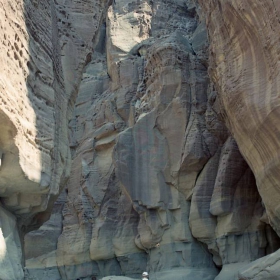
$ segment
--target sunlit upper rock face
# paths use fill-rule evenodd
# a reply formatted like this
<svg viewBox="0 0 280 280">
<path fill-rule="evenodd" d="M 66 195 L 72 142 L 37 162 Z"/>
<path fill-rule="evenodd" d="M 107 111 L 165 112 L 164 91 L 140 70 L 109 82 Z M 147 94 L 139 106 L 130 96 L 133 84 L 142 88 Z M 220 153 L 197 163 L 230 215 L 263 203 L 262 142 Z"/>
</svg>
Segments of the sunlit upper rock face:
<svg viewBox="0 0 280 280">
<path fill-rule="evenodd" d="M 3 65 L 1 69 L 1 117 L 3 125 L 1 136 L 1 197 L 10 197 L 2 201 L 4 205 L 16 214 L 35 213 L 46 209 L 50 196 L 58 195 L 61 183 L 69 176 L 71 158 L 68 140 L 68 120 L 72 114 L 73 103 L 77 95 L 77 88 L 80 82 L 83 68 L 87 60 L 87 56 L 91 51 L 94 38 L 99 31 L 99 22 L 102 16 L 102 2 L 86 1 L 83 5 L 78 1 L 72 1 L 65 5 L 64 1 L 6 1 L 2 0 L 1 5 L 1 60 Z M 76 11 L 66 17 L 67 9 Z M 38 196 L 33 199 L 27 194 L 33 194 Z M 12 195 L 17 193 L 17 197 Z"/>
<path fill-rule="evenodd" d="M 21 279 L 22 273 L 17 274 L 17 269 L 21 264 L 20 244 L 17 231 L 17 225 L 22 233 L 39 226 L 47 219 L 52 209 L 52 205 L 69 176 L 71 159 L 68 137 L 68 119 L 72 115 L 73 103 L 77 94 L 77 89 L 81 76 L 81 70 L 92 47 L 92 40 L 97 32 L 101 6 L 87 4 L 83 5 L 75 1 L 71 1 L 64 7 L 64 1 L 8 1 L 2 0 L 0 4 L 0 36 L 1 40 L 0 49 L 1 66 L 0 73 L 0 112 L 1 124 L 0 147 L 1 168 L 0 173 L 0 189 L 1 205 L 10 212 L 1 209 L 1 227 L 3 237 L 6 241 L 6 251 L 1 262 L 1 279 Z M 65 11 L 66 7 L 76 9 L 71 18 L 66 18 Z M 82 22 L 86 23 L 81 33 L 80 26 Z M 8 238 L 11 231 L 14 237 Z M 85 26 L 92 23 L 90 29 Z"/>
<path fill-rule="evenodd" d="M 279 124 L 280 104 L 279 100 L 280 82 L 280 69 L 279 65 L 280 45 L 280 25 L 279 21 L 280 7 L 280 1 L 262 1 L 258 0 L 234 1 L 228 0 L 224 1 L 218 0 L 200 1 L 207 24 L 210 42 L 210 61 L 209 74 L 218 91 L 225 122 L 236 140 L 241 152 L 253 171 L 256 178 L 257 186 L 267 213 L 263 219 L 270 223 L 279 235 L 280 231 L 279 192 L 279 185 L 280 175 L 279 171 L 280 163 L 279 150 L 280 146 L 279 135 Z M 273 278 L 278 279 L 279 271 L 274 267 L 265 272 L 265 266 L 270 266 L 271 262 L 279 265 L 279 253 L 269 258 L 258 262 L 252 266 L 252 270 L 248 269 L 239 276 L 248 279 L 264 279 L 267 272 Z"/>
<path fill-rule="evenodd" d="M 196 1 L 167 0 L 63 1 L 0 1 L 1 55 L 0 85 L 1 149 L 0 190 L 1 202 L 0 219 L 0 278 L 5 280 L 20 279 L 91 279 L 112 275 L 122 275 L 139 278 L 143 271 L 149 271 L 151 279 L 206 279 L 227 280 L 236 279 L 239 270 L 250 272 L 245 265 L 278 249 L 279 240 L 269 225 L 263 203 L 274 227 L 277 228 L 277 197 L 269 199 L 260 183 L 271 177 L 262 175 L 273 169 L 264 150 L 258 150 L 258 145 L 264 145 L 270 155 L 270 148 L 278 143 L 266 122 L 276 113 L 276 101 L 271 103 L 269 94 L 277 91 L 277 69 L 274 58 L 265 60 L 261 56 L 262 52 L 274 55 L 277 40 L 273 36 L 265 46 L 255 40 L 265 21 L 257 24 L 255 18 L 266 14 L 270 6 L 260 7 L 262 2 L 201 1 L 202 10 Z M 20 243 L 21 233 L 37 227 L 47 218 L 53 208 L 51 219 L 39 229 L 26 235 L 24 251 L 26 261 L 25 277 L 22 268 Z M 263 201 L 259 195 L 253 174 L 240 152 L 238 146 L 255 173 Z M 256 140 L 264 134 L 269 135 L 270 142 Z M 267 168 L 260 168 L 260 158 L 267 164 Z M 267 190 L 273 196 L 275 188 L 269 186 Z M 209 58 L 207 32 L 211 42 Z M 254 149 L 265 154 L 261 158 Z M 59 199 L 52 205 L 61 191 Z M 261 267 L 257 262 L 253 267 Z"/>
</svg>

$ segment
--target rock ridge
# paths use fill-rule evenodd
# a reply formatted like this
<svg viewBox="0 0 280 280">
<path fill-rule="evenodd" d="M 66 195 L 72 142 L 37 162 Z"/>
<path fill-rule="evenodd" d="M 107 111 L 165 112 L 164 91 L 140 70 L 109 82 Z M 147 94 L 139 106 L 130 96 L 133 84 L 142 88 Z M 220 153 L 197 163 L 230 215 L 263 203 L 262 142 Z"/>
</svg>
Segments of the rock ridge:
<svg viewBox="0 0 280 280">
<path fill-rule="evenodd" d="M 117 278 L 140 278 L 143 271 L 149 271 L 150 279 L 232 280 L 237 279 L 278 279 L 279 232 L 278 213 L 277 95 L 278 83 L 278 5 L 275 1 L 265 5 L 260 1 L 126 0 L 45 1 L 0 0 L 1 58 L 3 66 L 0 73 L 0 116 L 1 120 L 0 151 L 1 166 L 0 173 L 0 278 L 4 280 L 21 279 L 83 279 L 94 280 L 113 275 Z"/>
</svg>

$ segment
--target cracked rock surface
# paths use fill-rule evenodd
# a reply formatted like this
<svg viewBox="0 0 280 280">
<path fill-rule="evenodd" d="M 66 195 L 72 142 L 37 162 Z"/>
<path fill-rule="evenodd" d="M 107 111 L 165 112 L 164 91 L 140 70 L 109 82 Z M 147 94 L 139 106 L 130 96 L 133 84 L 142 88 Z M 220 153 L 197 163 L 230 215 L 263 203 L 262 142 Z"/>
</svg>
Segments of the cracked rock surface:
<svg viewBox="0 0 280 280">
<path fill-rule="evenodd" d="M 16 1 L 0 0 L 0 54 L 2 65 L 0 72 L 0 115 L 1 121 L 0 148 L 0 278 L 4 280 L 115 279 L 140 279 L 142 271 L 148 271 L 151 279 L 233 280 L 238 279 L 278 279 L 279 241 L 277 152 L 277 62 L 277 3 L 263 5 L 261 1 L 127 0 L 76 0 Z M 261 21 L 266 13 L 272 16 Z"/>
</svg>

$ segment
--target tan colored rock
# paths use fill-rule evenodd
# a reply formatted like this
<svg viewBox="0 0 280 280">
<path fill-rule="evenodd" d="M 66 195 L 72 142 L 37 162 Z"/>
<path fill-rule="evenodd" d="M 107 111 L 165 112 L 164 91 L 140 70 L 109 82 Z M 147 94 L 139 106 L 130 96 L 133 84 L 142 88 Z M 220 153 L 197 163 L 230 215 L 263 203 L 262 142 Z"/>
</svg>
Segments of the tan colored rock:
<svg viewBox="0 0 280 280">
<path fill-rule="evenodd" d="M 255 175 L 258 190 L 263 201 L 268 219 L 262 221 L 269 222 L 279 235 L 279 194 L 278 190 L 279 180 L 279 154 L 278 127 L 279 102 L 277 98 L 279 83 L 279 24 L 278 17 L 280 10 L 280 5 L 278 1 L 264 3 L 260 1 L 233 1 L 229 0 L 225 1 L 215 0 L 211 1 L 200 1 L 207 26 L 210 42 L 210 64 L 209 73 L 218 91 L 224 121 L 235 139 L 242 154 Z M 257 277 L 265 279 L 279 279 L 272 269 L 264 273 L 261 259 L 248 266 L 248 270 L 240 275 L 241 279 L 261 279 Z M 232 279 L 225 275 L 222 279 Z M 270 260 L 269 256 L 262 261 Z M 234 277 L 238 277 L 236 272 Z"/>
<path fill-rule="evenodd" d="M 211 156 L 206 147 L 211 142 L 209 133 L 205 133 L 205 116 L 208 80 L 206 69 L 194 55 L 189 40 L 196 27 L 193 10 L 177 14 L 176 9 L 185 10 L 182 2 L 164 4 L 132 1 L 124 5 L 114 2 L 108 10 L 106 30 L 107 55 L 97 42 L 97 51 L 92 55 L 83 75 L 74 112 L 75 117 L 70 123 L 70 137 L 73 159 L 71 175 L 67 186 L 68 198 L 63 211 L 63 231 L 58 240 L 56 254 L 57 265 L 62 279 L 75 279 L 79 277 L 98 277 L 123 274 L 138 278 L 148 265 L 151 272 L 157 277 L 163 277 L 163 270 L 166 276 L 176 272 L 178 279 L 186 273 L 191 277 L 213 279 L 218 274 L 209 253 L 193 238 L 186 218 L 189 214 L 191 196 L 197 175 Z M 172 20 L 164 29 L 160 22 L 163 18 L 168 18 L 170 14 L 169 8 L 174 11 Z M 37 268 L 27 267 L 30 278 L 38 273 Z M 42 273 L 46 272 L 44 266 L 39 256 L 37 264 L 42 263 Z M 183 30 L 174 32 L 174 26 L 180 26 Z M 127 30 L 131 30 L 133 36 L 127 38 Z M 29 259 L 29 265 L 37 261 Z M 192 267 L 199 266 L 200 272 Z M 151 258 L 147 264 L 147 255 Z"/>
<path fill-rule="evenodd" d="M 98 18 L 94 19 L 92 13 L 85 14 L 89 5 L 83 7 L 72 2 L 69 7 L 61 13 L 61 4 L 59 0 L 55 5 L 52 1 L 38 1 L 28 2 L 19 0 L 15 1 L 2 0 L 0 10 L 1 46 L 0 57 L 2 66 L 0 72 L 0 90 L 1 94 L 0 107 L 1 128 L 0 145 L 1 164 L 0 179 L 0 196 L 4 207 L 16 216 L 20 236 L 32 229 L 38 228 L 50 215 L 52 206 L 69 176 L 71 159 L 68 138 L 68 120 L 71 115 L 74 99 L 77 93 L 77 86 L 80 80 L 87 55 L 92 46 L 92 40 L 99 27 L 99 19 L 101 15 L 98 11 L 97 5 L 91 6 Z M 91 22 L 96 24 L 96 28 L 90 28 L 82 33 L 78 23 L 81 19 L 78 12 L 85 12 L 82 17 L 83 22 Z M 24 273 L 19 271 L 17 275 L 9 274 L 8 279 L 21 279 Z M 75 13 L 69 14 L 68 9 L 76 9 Z M 21 259 L 14 257 L 16 263 L 21 263 Z M 0 271 L 0 278 L 4 278 Z M 9 271 L 13 270 L 12 266 Z"/>
<path fill-rule="evenodd" d="M 266 174 L 276 180 L 277 157 L 272 153 L 278 144 L 267 123 L 276 121 L 277 103 L 273 96 L 277 89 L 277 69 L 273 54 L 277 52 L 277 39 L 258 35 L 260 30 L 269 31 L 276 21 L 276 16 L 266 19 L 267 24 L 261 29 L 263 23 L 255 19 L 270 11 L 270 5 L 262 6 L 260 1 L 221 1 L 217 0 L 201 1 L 212 45 L 209 63 L 207 33 L 200 9 L 195 1 L 128 0 L 104 1 L 99 0 L 73 1 L 1 1 L 0 22 L 2 41 L 0 55 L 3 62 L 0 78 L 1 99 L 0 108 L 1 127 L 0 144 L 0 192 L 2 205 L 18 217 L 20 232 L 16 230 L 14 216 L 1 208 L 0 215 L 3 248 L 9 248 L 8 253 L 0 251 L 4 261 L 0 261 L 0 279 L 23 279 L 18 235 L 24 232 L 36 228 L 49 217 L 52 208 L 52 217 L 39 230 L 29 233 L 25 238 L 25 279 L 98 279 L 110 275 L 127 276 L 138 279 L 143 271 L 149 271 L 151 279 L 235 279 L 239 277 L 252 277 L 252 271 L 262 275 L 264 271 L 262 261 L 250 263 L 279 249 L 279 240 L 268 223 L 277 228 L 277 208 L 276 181 L 267 183 Z M 278 260 L 277 254 L 266 258 L 267 263 Z M 63 186 L 65 191 L 54 205 L 54 202 Z M 272 278 L 278 271 L 273 267 L 269 273 Z M 270 92 L 266 99 L 262 98 L 263 91 Z M 257 187 L 250 167 L 257 176 Z M 267 208 L 265 212 L 258 189 Z M 8 230 L 12 232 L 11 238 L 6 238 Z M 210 71 L 211 84 L 207 70 L 209 64 Z M 232 29 L 225 29 L 225 22 Z M 231 133 L 226 129 L 224 120 Z"/>
<path fill-rule="evenodd" d="M 277 152 L 279 145 L 277 138 L 278 128 L 277 121 L 279 103 L 277 97 L 277 91 L 279 87 L 279 68 L 277 63 L 279 55 L 279 31 L 278 15 L 280 8 L 280 3 L 269 3 L 264 6 L 262 1 L 215 1 L 200 1 L 205 12 L 211 45 L 210 75 L 214 82 L 219 92 L 226 123 L 235 138 L 242 153 L 255 174 L 259 191 L 265 205 L 272 226 L 278 231 L 279 223 L 278 205 L 279 197 L 278 190 L 279 171 L 279 158 Z"/>
</svg>

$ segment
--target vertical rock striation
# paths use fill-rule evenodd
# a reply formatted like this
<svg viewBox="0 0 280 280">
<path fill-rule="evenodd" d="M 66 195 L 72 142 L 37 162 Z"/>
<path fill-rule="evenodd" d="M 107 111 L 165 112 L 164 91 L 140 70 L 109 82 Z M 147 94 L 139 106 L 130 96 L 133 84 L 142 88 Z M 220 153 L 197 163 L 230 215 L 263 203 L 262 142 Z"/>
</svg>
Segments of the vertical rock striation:
<svg viewBox="0 0 280 280">
<path fill-rule="evenodd" d="M 74 101 L 88 53 L 92 48 L 92 41 L 98 30 L 99 15 L 88 14 L 88 5 L 81 7 L 80 2 L 73 1 L 68 6 L 63 3 L 51 1 L 8 1 L 2 0 L 0 4 L 1 52 L 0 89 L 1 93 L 0 100 L 1 133 L 0 140 L 1 169 L 0 174 L 1 215 L 2 244 L 1 249 L 0 279 L 23 279 L 23 272 L 21 267 L 22 257 L 20 240 L 24 233 L 36 228 L 49 218 L 54 202 L 69 176 L 71 159 L 68 137 L 68 120 L 72 114 Z M 91 28 L 90 32 L 83 27 L 84 33 L 80 31 L 81 17 L 86 23 L 90 20 L 96 24 L 95 28 Z M 76 6 L 76 10 L 71 19 L 67 14 L 67 10 Z"/>
<path fill-rule="evenodd" d="M 263 1 L 233 1 L 229 0 L 225 1 L 215 0 L 211 1 L 199 1 L 203 9 L 210 40 L 210 64 L 209 73 L 218 91 L 225 122 L 237 142 L 242 154 L 255 174 L 258 190 L 266 210 L 262 220 L 270 223 L 279 236 L 280 231 L 279 224 L 279 152 L 279 127 L 277 123 L 279 119 L 279 102 L 278 98 L 279 84 L 279 17 L 280 5 L 279 1 L 272 1 L 264 3 Z M 266 270 L 265 266 L 278 261 L 279 253 L 252 264 L 252 269 L 248 268 L 240 274 L 241 279 L 279 279 L 273 268 Z"/>
<path fill-rule="evenodd" d="M 199 21 L 196 5 L 191 2 L 171 1 L 116 1 L 111 3 L 100 18 L 99 30 L 94 40 L 94 51 L 88 54 L 80 85 L 73 118 L 70 122 L 70 144 L 73 162 L 70 179 L 67 185 L 67 199 L 63 211 L 63 228 L 57 242 L 56 250 L 50 254 L 42 256 L 31 255 L 27 262 L 28 280 L 39 273 L 47 278 L 49 273 L 65 279 L 100 277 L 108 275 L 124 275 L 138 278 L 142 270 L 149 270 L 152 278 L 176 278 L 188 277 L 194 279 L 235 279 L 239 269 L 245 265 L 276 250 L 279 245 L 277 237 L 266 221 L 263 207 L 252 172 L 240 153 L 237 145 L 222 121 L 225 113 L 219 97 L 210 83 L 207 71 L 208 63 L 208 41 L 204 23 Z"/>
<path fill-rule="evenodd" d="M 277 16 L 278 4 L 274 1 L 265 5 L 259 0 L 234 1 L 226 0 L 199 1 L 203 10 L 193 0 L 134 0 L 12 1 L 0 0 L 1 56 L 2 66 L 0 74 L 0 116 L 1 120 L 0 151 L 0 279 L 93 279 L 111 275 L 139 278 L 142 271 L 149 271 L 151 279 L 188 279 L 199 280 L 264 279 L 266 263 L 270 266 L 267 279 L 277 279 L 277 270 L 279 239 L 270 225 L 278 232 L 277 153 L 277 104 L 278 73 Z M 24 238 L 25 276 L 22 269 L 22 235 L 41 226 L 39 229 L 28 233 Z M 210 38 L 210 59 L 208 53 L 207 30 Z M 272 15 L 261 20 L 267 14 Z"/>
</svg>

